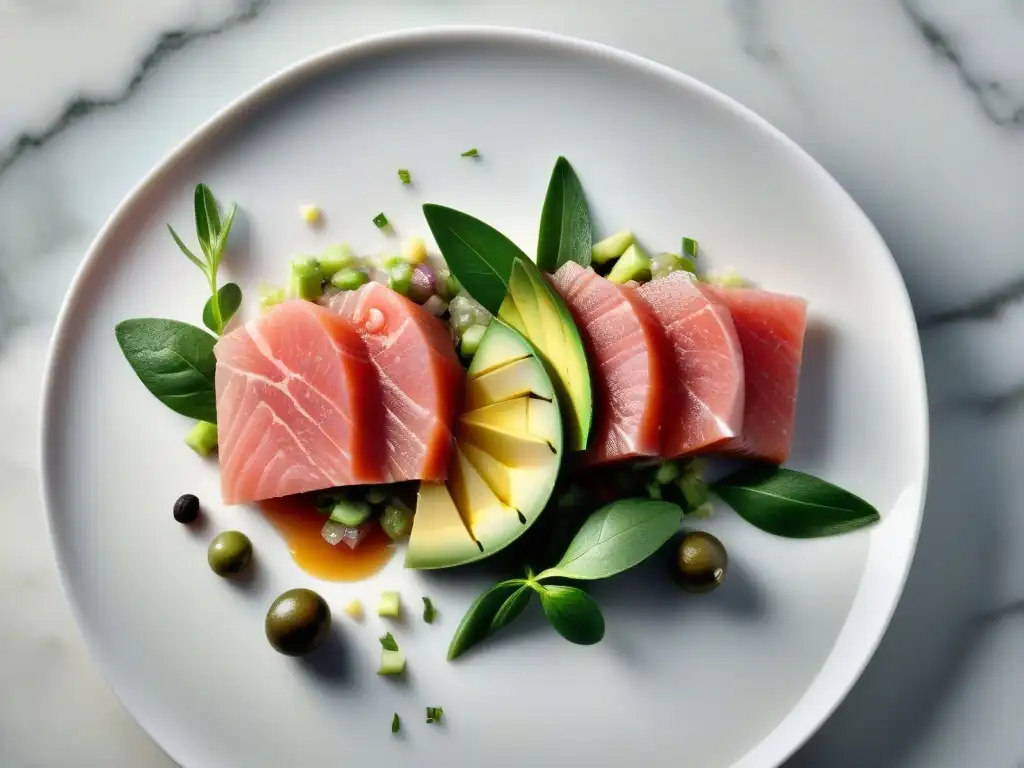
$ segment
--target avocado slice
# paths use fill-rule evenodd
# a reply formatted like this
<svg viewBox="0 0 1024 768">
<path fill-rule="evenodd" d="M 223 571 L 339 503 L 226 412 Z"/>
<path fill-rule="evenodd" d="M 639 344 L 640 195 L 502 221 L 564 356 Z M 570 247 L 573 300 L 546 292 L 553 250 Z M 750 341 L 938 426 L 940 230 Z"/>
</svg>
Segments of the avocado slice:
<svg viewBox="0 0 1024 768">
<path fill-rule="evenodd" d="M 566 448 L 572 452 L 585 449 L 591 426 L 593 405 L 591 382 L 585 350 L 574 320 L 566 304 L 533 263 L 527 260 L 517 259 L 513 265 L 509 283 L 509 290 L 497 316 L 524 335 L 536 349 L 550 376 L 560 405 L 564 423 Z"/>
<path fill-rule="evenodd" d="M 466 408 L 456 427 L 455 443 L 447 481 L 443 484 L 422 482 L 406 557 L 406 567 L 423 569 L 449 567 L 482 559 L 504 548 L 521 536 L 543 511 L 553 491 L 563 454 L 562 418 L 552 381 L 536 349 L 519 333 L 497 319 L 490 323 L 467 373 Z"/>
</svg>

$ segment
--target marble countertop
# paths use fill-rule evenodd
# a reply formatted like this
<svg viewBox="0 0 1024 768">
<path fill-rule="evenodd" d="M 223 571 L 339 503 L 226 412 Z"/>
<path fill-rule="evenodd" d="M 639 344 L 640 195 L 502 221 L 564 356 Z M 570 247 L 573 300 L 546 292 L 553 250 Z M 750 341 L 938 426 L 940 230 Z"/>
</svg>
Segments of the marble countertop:
<svg viewBox="0 0 1024 768">
<path fill-rule="evenodd" d="M 1024 696 L 1024 510 L 1019 459 L 1024 429 L 1024 358 L 1011 341 L 1024 337 L 1024 9 L 1021 0 L 722 0 L 718 2 L 635 0 L 611 12 L 588 0 L 428 0 L 424 2 L 296 0 L 105 0 L 0 0 L 0 420 L 7 438 L 0 442 L 0 582 L 0 764 L 7 766 L 121 766 L 160 768 L 172 765 L 118 704 L 87 655 L 59 586 L 39 495 L 37 413 L 47 342 L 62 295 L 91 239 L 123 196 L 171 148 L 224 103 L 289 63 L 337 43 L 389 29 L 448 23 L 482 23 L 535 27 L 595 39 L 659 60 L 709 83 L 762 114 L 804 146 L 845 186 L 877 225 L 896 256 L 909 288 L 922 331 L 932 418 L 932 479 L 917 559 L 892 626 L 861 681 L 831 720 L 789 764 L 795 768 L 822 766 L 1024 767 Z"/>
</svg>

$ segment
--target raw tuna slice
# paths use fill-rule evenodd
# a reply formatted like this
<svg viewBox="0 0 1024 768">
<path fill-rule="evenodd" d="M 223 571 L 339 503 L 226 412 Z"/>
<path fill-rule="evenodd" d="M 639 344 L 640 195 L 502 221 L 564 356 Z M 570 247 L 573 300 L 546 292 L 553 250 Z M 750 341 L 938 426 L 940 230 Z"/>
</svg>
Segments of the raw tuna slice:
<svg viewBox="0 0 1024 768">
<path fill-rule="evenodd" d="M 387 451 L 385 473 L 387 482 L 410 480 L 444 481 L 453 443 L 453 426 L 461 401 L 465 373 L 457 358 L 452 341 L 443 323 L 420 306 L 378 283 L 367 283 L 356 291 L 341 293 L 330 300 L 329 307 L 358 328 L 365 341 L 377 373 L 384 409 L 383 435 Z"/>
<path fill-rule="evenodd" d="M 587 462 L 593 464 L 639 456 L 659 455 L 661 448 L 661 428 L 665 417 L 667 364 L 670 354 L 661 325 L 635 288 L 610 282 L 593 271 L 569 261 L 551 276 L 551 282 L 566 301 L 578 326 L 586 347 L 597 394 L 594 428 L 588 449 Z"/>
<path fill-rule="evenodd" d="M 789 456 L 794 429 L 797 393 L 806 323 L 806 303 L 803 299 L 754 289 L 708 288 L 730 311 L 742 349 L 746 381 L 743 429 L 739 437 L 720 445 L 723 452 L 782 464 Z"/>
<path fill-rule="evenodd" d="M 325 308 L 298 299 L 281 304 L 268 313 L 223 337 L 215 346 L 219 451 L 223 499 L 230 504 L 260 500 L 343 485 L 377 482 L 383 480 L 384 444 L 378 431 L 383 419 L 377 376 L 360 335 L 349 323 Z"/>
<path fill-rule="evenodd" d="M 672 353 L 671 373 L 667 377 L 669 407 L 663 429 L 662 456 L 669 458 L 698 451 L 722 440 L 739 435 L 743 422 L 744 392 L 745 383 L 742 350 L 730 313 L 721 302 L 687 272 L 677 272 L 645 284 L 639 290 L 640 296 L 646 301 L 665 330 Z"/>
</svg>

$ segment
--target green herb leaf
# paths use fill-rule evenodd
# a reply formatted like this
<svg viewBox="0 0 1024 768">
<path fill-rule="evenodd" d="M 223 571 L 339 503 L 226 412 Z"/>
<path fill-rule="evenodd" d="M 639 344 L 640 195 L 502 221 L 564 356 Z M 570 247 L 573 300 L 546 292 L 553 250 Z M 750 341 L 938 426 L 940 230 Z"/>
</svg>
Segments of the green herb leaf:
<svg viewBox="0 0 1024 768">
<path fill-rule="evenodd" d="M 593 242 L 593 231 L 588 205 L 580 182 L 569 162 L 563 157 L 559 157 L 555 164 L 548 187 L 541 217 L 537 250 L 537 264 L 543 271 L 554 272 L 567 261 L 573 261 L 586 268 L 591 263 Z"/>
<path fill-rule="evenodd" d="M 379 639 L 384 650 L 393 651 L 398 651 L 399 649 L 398 644 L 391 633 L 389 631 Z"/>
<path fill-rule="evenodd" d="M 373 222 L 378 229 L 384 229 L 388 227 L 390 223 L 386 215 L 382 212 L 373 217 Z"/>
<path fill-rule="evenodd" d="M 211 265 L 215 262 L 215 253 L 221 236 L 221 223 L 220 216 L 216 201 L 210 189 L 204 184 L 200 183 L 195 187 L 194 201 L 197 235 L 202 249 Z"/>
<path fill-rule="evenodd" d="M 433 623 L 436 614 L 436 610 L 429 597 L 423 597 L 424 609 L 423 618 L 425 622 L 429 624 Z"/>
<path fill-rule="evenodd" d="M 398 714 L 394 712 L 393 719 L 391 725 L 391 730 L 392 734 L 397 734 L 400 730 L 400 719 Z"/>
<path fill-rule="evenodd" d="M 477 598 L 462 619 L 448 648 L 447 659 L 451 661 L 488 636 L 493 620 L 505 601 L 525 583 L 525 579 L 512 579 L 497 584 Z"/>
<path fill-rule="evenodd" d="M 479 156 L 479 152 L 477 148 L 472 148 L 468 150 L 461 153 L 461 157 L 475 157 Z"/>
<path fill-rule="evenodd" d="M 665 544 L 681 526 L 683 510 L 677 505 L 666 502 L 643 499 L 624 499 L 606 505 L 590 515 L 572 541 L 558 564 L 538 575 L 537 579 L 566 578 L 581 580 L 602 579 L 630 569 L 653 554 Z"/>
<path fill-rule="evenodd" d="M 793 470 L 772 466 L 756 466 L 741 470 L 713 484 L 712 489 L 747 521 L 764 531 L 780 536 L 794 538 L 824 537 L 847 532 L 875 523 L 881 518 L 872 505 L 848 491 L 811 475 Z"/>
<path fill-rule="evenodd" d="M 495 229 L 480 220 L 459 211 L 435 204 L 424 204 L 424 215 L 450 271 L 470 294 L 493 315 L 497 315 L 508 289 L 509 278 L 516 258 L 528 260 L 519 247 Z"/>
<path fill-rule="evenodd" d="M 398 169 L 398 175 L 402 184 L 407 185 L 411 184 L 411 175 L 409 170 L 405 169 Z"/>
<path fill-rule="evenodd" d="M 125 357 L 147 389 L 164 404 L 179 414 L 202 421 L 216 423 L 216 405 L 214 383 L 216 360 L 212 351 L 217 339 L 199 328 L 174 320 L 150 318 L 139 318 L 120 322 L 115 329 L 115 335 Z"/>
<path fill-rule="evenodd" d="M 168 223 L 167 227 L 172 237 L 179 248 L 186 256 L 193 263 L 203 272 L 203 274 L 208 276 L 208 269 L 206 264 L 194 254 L 191 251 L 184 243 L 173 228 Z"/>
<path fill-rule="evenodd" d="M 495 615 L 490 627 L 489 634 L 493 634 L 506 626 L 520 616 L 529 602 L 534 591 L 530 585 L 524 584 L 507 598 Z"/>
<path fill-rule="evenodd" d="M 605 630 L 604 618 L 597 603 L 579 588 L 553 585 L 544 587 L 540 594 L 543 610 L 549 621 L 559 634 L 572 643 L 583 645 L 590 645 L 598 642 L 603 638 Z"/>
<path fill-rule="evenodd" d="M 217 296 L 221 318 L 221 328 L 216 327 L 213 304 L 213 296 L 208 300 L 203 311 L 203 324 L 214 333 L 221 334 L 237 311 L 242 301 L 242 293 L 240 287 L 234 283 L 229 283 L 219 288 Z"/>
</svg>

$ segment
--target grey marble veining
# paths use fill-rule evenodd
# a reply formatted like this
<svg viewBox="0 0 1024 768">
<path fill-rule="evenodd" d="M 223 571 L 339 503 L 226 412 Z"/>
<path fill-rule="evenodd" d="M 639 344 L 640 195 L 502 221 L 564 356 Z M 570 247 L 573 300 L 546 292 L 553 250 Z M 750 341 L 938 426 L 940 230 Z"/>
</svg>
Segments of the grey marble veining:
<svg viewBox="0 0 1024 768">
<path fill-rule="evenodd" d="M 996 768 L 1024 765 L 1020 680 L 1024 678 L 1024 508 L 1019 456 L 1024 433 L 1024 358 L 1014 345 L 1024 334 L 1024 7 L 1022 0 L 821 0 L 724 0 L 720 4 L 637 0 L 622 8 L 599 11 L 587 0 L 535 3 L 459 0 L 352 2 L 233 0 L 200 15 L 191 0 L 161 0 L 142 6 L 127 0 L 111 0 L 95 11 L 85 0 L 0 6 L 0 65 L 17 48 L 19 72 L 0 66 L 0 95 L 25 121 L 0 120 L 0 422 L 13 440 L 0 441 L 0 575 L 11 588 L 0 596 L 0 686 L 0 723 L 0 766 L 170 765 L 109 694 L 87 657 L 60 593 L 38 500 L 36 415 L 45 345 L 62 293 L 93 236 L 122 197 L 164 154 L 222 104 L 278 69 L 328 46 L 387 29 L 443 23 L 495 23 L 538 27 L 609 42 L 691 73 L 752 107 L 799 141 L 840 180 L 875 221 L 903 270 L 922 328 L 933 432 L 929 502 L 915 565 L 889 632 L 863 678 L 826 726 L 791 762 L 792 767 Z M 117 50 L 68 44 L 47 37 L 61 14 L 73 18 L 81 39 L 104 39 L 116 23 Z"/>
</svg>

